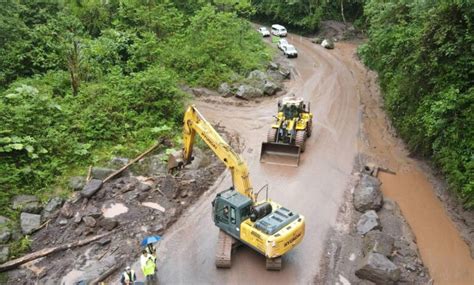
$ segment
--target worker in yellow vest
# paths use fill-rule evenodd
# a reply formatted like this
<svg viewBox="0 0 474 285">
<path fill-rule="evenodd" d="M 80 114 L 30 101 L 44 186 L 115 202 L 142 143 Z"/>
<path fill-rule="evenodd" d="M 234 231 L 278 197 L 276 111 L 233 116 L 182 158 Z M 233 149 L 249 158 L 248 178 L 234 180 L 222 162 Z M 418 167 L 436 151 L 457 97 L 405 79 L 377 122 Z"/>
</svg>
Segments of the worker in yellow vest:
<svg viewBox="0 0 474 285">
<path fill-rule="evenodd" d="M 136 276 L 134 271 L 132 270 L 130 266 L 127 266 L 125 270 L 122 274 L 121 280 L 121 284 L 128 285 L 133 285 L 136 280 Z"/>
<path fill-rule="evenodd" d="M 156 279 L 156 257 L 151 254 L 150 255 L 146 249 L 144 249 L 140 258 L 141 268 L 145 277 L 145 280 L 146 284 L 153 284 Z"/>
</svg>

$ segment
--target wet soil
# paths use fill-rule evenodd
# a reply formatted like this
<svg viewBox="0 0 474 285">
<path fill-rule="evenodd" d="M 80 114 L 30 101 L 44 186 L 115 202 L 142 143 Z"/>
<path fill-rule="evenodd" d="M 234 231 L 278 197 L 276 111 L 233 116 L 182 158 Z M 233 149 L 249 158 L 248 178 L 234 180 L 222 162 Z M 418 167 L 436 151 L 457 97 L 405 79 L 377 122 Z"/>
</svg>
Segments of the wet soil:
<svg viewBox="0 0 474 285">
<path fill-rule="evenodd" d="M 273 272 L 265 271 L 265 258 L 248 248 L 243 247 L 235 252 L 231 270 L 216 270 L 214 263 L 214 255 L 218 230 L 212 222 L 210 204 L 216 193 L 226 189 L 231 185 L 228 171 L 219 178 L 212 188 L 197 201 L 193 207 L 189 208 L 167 234 L 167 239 L 158 244 L 158 254 L 159 282 L 166 284 L 188 284 L 191 279 L 194 283 L 219 284 L 223 283 L 234 284 L 246 283 L 269 284 L 294 284 L 311 282 L 318 269 L 319 258 L 324 250 L 324 241 L 329 229 L 334 226 L 339 206 L 343 200 L 343 195 L 351 175 L 353 161 L 357 153 L 357 136 L 360 119 L 358 94 L 355 88 L 357 83 L 353 78 L 351 72 L 338 58 L 319 46 L 314 45 L 306 38 L 290 35 L 287 39 L 296 46 L 300 53 L 299 57 L 291 61 L 294 66 L 291 80 L 287 82 L 286 90 L 311 102 L 312 111 L 315 115 L 313 134 L 308 140 L 298 168 L 261 164 L 259 160 L 261 143 L 265 140 L 268 129 L 273 122 L 278 98 L 261 98 L 258 103 L 250 101 L 238 106 L 234 104 L 239 99 L 229 98 L 216 98 L 211 103 L 200 99 L 195 102 L 201 113 L 211 122 L 218 123 L 239 134 L 245 147 L 241 153 L 249 165 L 251 180 L 255 190 L 259 189 L 267 183 L 270 187 L 270 198 L 299 213 L 306 217 L 306 234 L 302 243 L 283 258 L 283 271 Z"/>
<path fill-rule="evenodd" d="M 474 284 L 474 261 L 470 254 L 470 248 L 461 237 L 460 232 L 465 232 L 468 225 L 472 225 L 472 214 L 465 212 L 464 219 L 455 217 L 455 220 L 462 220 L 466 223 L 454 223 L 445 207 L 437 197 L 435 187 L 446 197 L 445 190 L 439 190 L 441 183 L 434 176 L 429 168 L 421 162 L 411 157 L 403 143 L 396 135 L 383 110 L 383 105 L 375 74 L 367 70 L 355 59 L 355 55 L 348 48 L 345 57 L 352 60 L 352 65 L 361 72 L 355 73 L 359 79 L 361 92 L 361 102 L 364 106 L 364 117 L 362 130 L 363 136 L 360 151 L 372 157 L 373 162 L 396 172 L 396 176 L 382 172 L 378 175 L 382 182 L 382 190 L 385 196 L 396 201 L 399 205 L 403 214 L 413 230 L 416 237 L 421 256 L 436 284 Z"/>
<path fill-rule="evenodd" d="M 344 42 L 337 43 L 335 50 L 329 51 L 311 43 L 307 38 L 291 35 L 287 39 L 299 49 L 299 57 L 292 61 L 294 67 L 291 81 L 286 84 L 287 90 L 310 101 L 315 118 L 313 136 L 309 139 L 298 168 L 268 165 L 259 163 L 260 145 L 264 139 L 276 109 L 277 98 L 264 98 L 256 102 L 240 102 L 233 98 L 217 98 L 211 101 L 199 100 L 195 102 L 203 115 L 212 122 L 221 124 L 238 133 L 243 140 L 245 147 L 242 152 L 249 165 L 251 178 L 255 189 L 270 183 L 270 197 L 307 217 L 305 241 L 284 257 L 283 271 L 277 272 L 264 271 L 264 258 L 248 248 L 239 249 L 233 256 L 232 270 L 217 270 L 214 265 L 214 255 L 217 233 L 210 216 L 210 203 L 217 192 L 227 189 L 230 185 L 229 173 L 225 172 L 208 192 L 197 201 L 168 232 L 168 239 L 158 245 L 159 281 L 166 284 L 185 284 L 191 280 L 197 283 L 226 283 L 291 284 L 311 282 L 318 271 L 320 258 L 325 251 L 325 242 L 336 225 L 336 217 L 350 183 L 353 159 L 362 153 L 366 153 L 378 164 L 394 170 L 398 173 L 391 181 L 386 174 L 381 174 L 384 194 L 397 202 L 415 234 L 423 261 L 437 284 L 472 284 L 473 262 L 469 255 L 469 250 L 433 192 L 430 184 L 416 163 L 403 148 L 403 144 L 392 135 L 390 126 L 381 108 L 380 95 L 374 75 L 361 64 L 355 55 L 357 44 Z"/>
</svg>

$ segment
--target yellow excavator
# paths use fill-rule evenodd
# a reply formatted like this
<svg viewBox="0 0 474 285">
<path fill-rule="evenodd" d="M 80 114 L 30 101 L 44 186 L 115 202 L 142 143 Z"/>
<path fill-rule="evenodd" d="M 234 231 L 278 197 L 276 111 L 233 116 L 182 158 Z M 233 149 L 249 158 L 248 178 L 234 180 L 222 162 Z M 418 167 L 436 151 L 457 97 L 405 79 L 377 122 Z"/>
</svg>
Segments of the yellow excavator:
<svg viewBox="0 0 474 285">
<path fill-rule="evenodd" d="M 263 201 L 258 201 L 258 193 L 254 192 L 249 176 L 247 164 L 224 140 L 194 106 L 189 106 L 184 116 L 183 139 L 183 150 L 170 156 L 168 162 L 168 169 L 173 170 L 181 168 L 193 161 L 192 153 L 196 134 L 207 144 L 230 171 L 232 176 L 232 187 L 217 194 L 212 203 L 212 214 L 215 225 L 220 229 L 216 254 L 216 267 L 221 268 L 230 268 L 232 249 L 241 244 L 248 246 L 266 257 L 266 269 L 271 270 L 281 270 L 281 257 L 301 242 L 305 231 L 305 218 L 301 215 L 268 199 L 268 187 L 261 187 L 267 190 L 267 196 Z"/>
<path fill-rule="evenodd" d="M 305 151 L 305 147 L 306 139 L 311 136 L 312 130 L 312 123 L 313 115 L 310 110 L 310 102 L 304 102 L 302 98 L 297 97 L 293 94 L 284 98 L 278 102 L 278 114 L 274 117 L 276 121 L 269 130 L 267 137 L 267 142 L 262 143 L 260 161 L 264 163 L 291 166 L 299 166 L 300 154 Z"/>
</svg>

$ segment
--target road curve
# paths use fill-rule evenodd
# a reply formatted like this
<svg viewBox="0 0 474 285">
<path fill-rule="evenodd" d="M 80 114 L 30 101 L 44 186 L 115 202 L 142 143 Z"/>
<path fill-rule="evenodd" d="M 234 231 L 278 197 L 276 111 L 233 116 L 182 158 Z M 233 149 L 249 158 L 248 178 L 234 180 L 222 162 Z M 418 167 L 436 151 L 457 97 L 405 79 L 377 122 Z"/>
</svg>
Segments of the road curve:
<svg viewBox="0 0 474 285">
<path fill-rule="evenodd" d="M 265 258 L 246 247 L 241 247 L 233 256 L 232 270 L 219 270 L 215 268 L 214 261 L 215 246 L 218 232 L 211 219 L 211 202 L 217 192 L 227 189 L 230 185 L 230 176 L 227 170 L 218 180 L 214 186 L 189 208 L 167 232 L 165 237 L 158 247 L 158 275 L 161 284 L 238 284 L 245 283 L 268 284 L 286 284 L 309 283 L 317 272 L 325 238 L 328 231 L 335 223 L 339 206 L 342 202 L 344 190 L 348 187 L 354 158 L 357 153 L 358 135 L 360 124 L 360 107 L 357 83 L 349 66 L 339 59 L 338 48 L 329 51 L 311 43 L 307 38 L 291 35 L 287 39 L 299 50 L 299 57 L 293 60 L 294 67 L 293 78 L 288 84 L 288 89 L 310 101 L 315 118 L 313 126 L 313 136 L 308 140 L 306 148 L 298 168 L 259 164 L 260 143 L 264 141 L 276 109 L 277 98 L 266 99 L 259 103 L 252 103 L 241 106 L 229 105 L 230 99 L 223 99 L 222 103 L 195 102 L 202 114 L 210 121 L 214 123 L 218 122 L 228 130 L 237 133 L 246 146 L 242 154 L 249 165 L 251 179 L 256 190 L 268 183 L 270 187 L 270 198 L 306 216 L 306 234 L 302 243 L 294 250 L 284 257 L 283 271 L 278 272 L 265 271 Z"/>
</svg>

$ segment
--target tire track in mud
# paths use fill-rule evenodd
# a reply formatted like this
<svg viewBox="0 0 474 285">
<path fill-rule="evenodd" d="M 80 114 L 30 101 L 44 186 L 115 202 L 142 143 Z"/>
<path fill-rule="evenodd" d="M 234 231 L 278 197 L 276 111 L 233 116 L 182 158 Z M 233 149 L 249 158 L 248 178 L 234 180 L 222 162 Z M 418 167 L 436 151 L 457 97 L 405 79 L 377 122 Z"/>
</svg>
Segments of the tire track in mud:
<svg viewBox="0 0 474 285">
<path fill-rule="evenodd" d="M 240 248 L 233 256 L 232 270 L 217 270 L 214 265 L 214 250 L 217 237 L 217 228 L 212 224 L 210 203 L 217 191 L 221 191 L 230 186 L 229 174 L 225 173 L 221 183 L 217 183 L 172 227 L 159 247 L 159 281 L 166 284 L 205 283 L 217 284 L 224 283 L 291 284 L 311 282 L 318 268 L 318 262 L 324 250 L 324 240 L 327 232 L 335 223 L 337 212 L 350 177 L 354 158 L 357 152 L 357 135 L 359 126 L 358 101 L 353 77 L 349 69 L 334 56 L 328 56 L 329 52 L 321 47 L 312 44 L 307 39 L 290 35 L 289 39 L 300 51 L 300 56 L 293 61 L 298 76 L 288 82 L 287 89 L 310 101 L 315 117 L 313 135 L 307 142 L 306 152 L 302 155 L 300 166 L 296 168 L 259 164 L 260 144 L 264 141 L 276 110 L 277 98 L 263 98 L 260 103 L 251 102 L 238 106 L 229 103 L 236 99 L 221 99 L 221 104 L 213 104 L 200 101 L 195 102 L 203 115 L 210 121 L 239 134 L 246 147 L 242 154 L 249 165 L 251 179 L 256 190 L 265 184 L 270 183 L 270 197 L 288 207 L 306 216 L 307 221 L 305 238 L 301 245 L 284 257 L 283 271 L 277 272 L 269 272 L 265 270 L 265 258 L 247 248 Z"/>
</svg>

